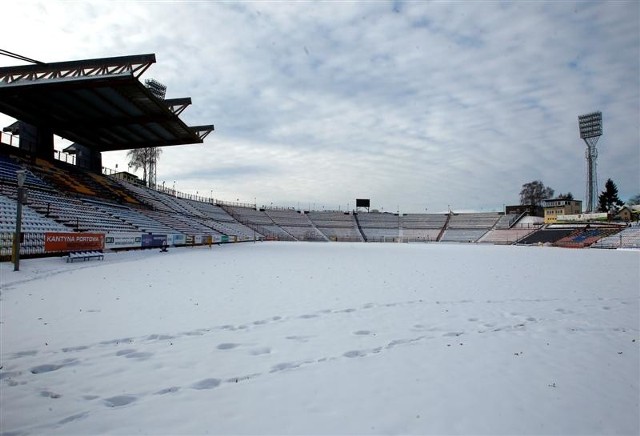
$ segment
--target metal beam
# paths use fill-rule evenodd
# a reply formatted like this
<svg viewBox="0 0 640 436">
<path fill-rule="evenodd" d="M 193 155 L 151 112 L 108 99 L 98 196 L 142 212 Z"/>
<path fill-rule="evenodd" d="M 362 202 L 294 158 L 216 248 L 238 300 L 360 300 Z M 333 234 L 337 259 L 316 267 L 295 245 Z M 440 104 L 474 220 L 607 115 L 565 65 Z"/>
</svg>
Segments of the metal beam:
<svg viewBox="0 0 640 436">
<path fill-rule="evenodd" d="M 138 78 L 156 61 L 155 54 L 137 55 L 62 62 L 8 67 L 0 67 L 0 87 L 17 82 L 27 81 L 36 82 L 65 78 L 78 77 L 105 76 L 117 75 L 127 72 Z"/>
<path fill-rule="evenodd" d="M 167 99 L 163 100 L 164 102 L 169 108 L 176 116 L 180 115 L 192 102 L 190 97 L 184 97 L 186 98 L 181 98 Z"/>
<path fill-rule="evenodd" d="M 209 135 L 214 129 L 214 125 L 204 125 L 202 126 L 189 126 L 190 129 L 196 133 L 201 140 L 201 141 Z"/>
<path fill-rule="evenodd" d="M 155 55 L 151 54 L 13 67 L 0 68 L 0 112 L 37 127 L 49 129 L 54 134 L 100 152 L 105 151 L 202 143 L 205 137 L 213 131 L 213 125 L 189 127 L 178 117 L 191 103 L 191 97 L 160 100 L 136 78 L 155 61 Z"/>
</svg>

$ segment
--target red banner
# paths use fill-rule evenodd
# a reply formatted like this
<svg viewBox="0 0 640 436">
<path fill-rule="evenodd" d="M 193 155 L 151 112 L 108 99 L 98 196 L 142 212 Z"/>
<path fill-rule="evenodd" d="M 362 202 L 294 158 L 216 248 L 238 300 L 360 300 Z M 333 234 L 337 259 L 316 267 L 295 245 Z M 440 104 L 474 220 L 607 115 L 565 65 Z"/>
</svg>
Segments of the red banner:
<svg viewBox="0 0 640 436">
<path fill-rule="evenodd" d="M 45 252 L 59 252 L 82 251 L 87 251 L 104 250 L 105 237 L 104 234 L 98 233 L 45 233 Z"/>
</svg>

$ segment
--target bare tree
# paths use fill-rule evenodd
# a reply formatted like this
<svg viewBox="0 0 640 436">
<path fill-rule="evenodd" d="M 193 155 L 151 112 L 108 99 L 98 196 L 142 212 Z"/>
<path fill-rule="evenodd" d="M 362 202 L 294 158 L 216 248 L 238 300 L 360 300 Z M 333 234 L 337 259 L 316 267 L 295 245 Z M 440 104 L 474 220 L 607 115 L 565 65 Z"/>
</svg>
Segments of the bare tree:
<svg viewBox="0 0 640 436">
<path fill-rule="evenodd" d="M 541 181 L 533 181 L 522 185 L 522 188 L 520 192 L 520 201 L 522 205 L 535 206 L 541 205 L 543 200 L 547 199 L 552 198 L 554 194 L 554 190 L 549 187 L 545 187 Z"/>
<path fill-rule="evenodd" d="M 146 183 L 147 177 L 147 168 L 145 154 L 145 149 L 132 149 L 127 152 L 127 156 L 129 159 L 129 167 L 132 167 L 135 171 L 141 168 L 143 169 L 143 179 Z"/>
<path fill-rule="evenodd" d="M 162 149 L 155 147 L 149 148 L 132 149 L 127 152 L 127 156 L 129 159 L 129 166 L 135 170 L 142 169 L 143 171 L 143 180 L 145 184 L 152 178 L 156 163 L 162 151 Z"/>
</svg>

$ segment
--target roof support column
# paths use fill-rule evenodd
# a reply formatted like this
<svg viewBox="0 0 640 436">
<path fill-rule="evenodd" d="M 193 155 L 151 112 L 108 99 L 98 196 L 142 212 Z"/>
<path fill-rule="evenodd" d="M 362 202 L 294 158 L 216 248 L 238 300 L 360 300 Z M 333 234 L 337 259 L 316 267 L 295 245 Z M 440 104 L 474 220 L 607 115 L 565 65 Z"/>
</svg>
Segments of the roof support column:
<svg viewBox="0 0 640 436">
<path fill-rule="evenodd" d="M 50 160 L 54 160 L 54 142 L 52 129 L 41 126 L 35 126 L 22 121 L 19 121 L 19 148 L 32 156 Z"/>
</svg>

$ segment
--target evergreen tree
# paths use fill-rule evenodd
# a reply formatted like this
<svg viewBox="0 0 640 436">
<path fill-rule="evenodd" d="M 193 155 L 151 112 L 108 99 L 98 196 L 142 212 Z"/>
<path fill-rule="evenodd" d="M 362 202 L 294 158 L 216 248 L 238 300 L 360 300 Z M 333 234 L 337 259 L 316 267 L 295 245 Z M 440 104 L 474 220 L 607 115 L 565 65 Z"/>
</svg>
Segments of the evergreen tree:
<svg viewBox="0 0 640 436">
<path fill-rule="evenodd" d="M 598 210 L 601 212 L 615 212 L 618 208 L 624 204 L 618 197 L 618 189 L 616 185 L 612 180 L 613 179 L 608 179 L 605 185 L 605 189 L 599 196 L 599 205 Z"/>
</svg>

